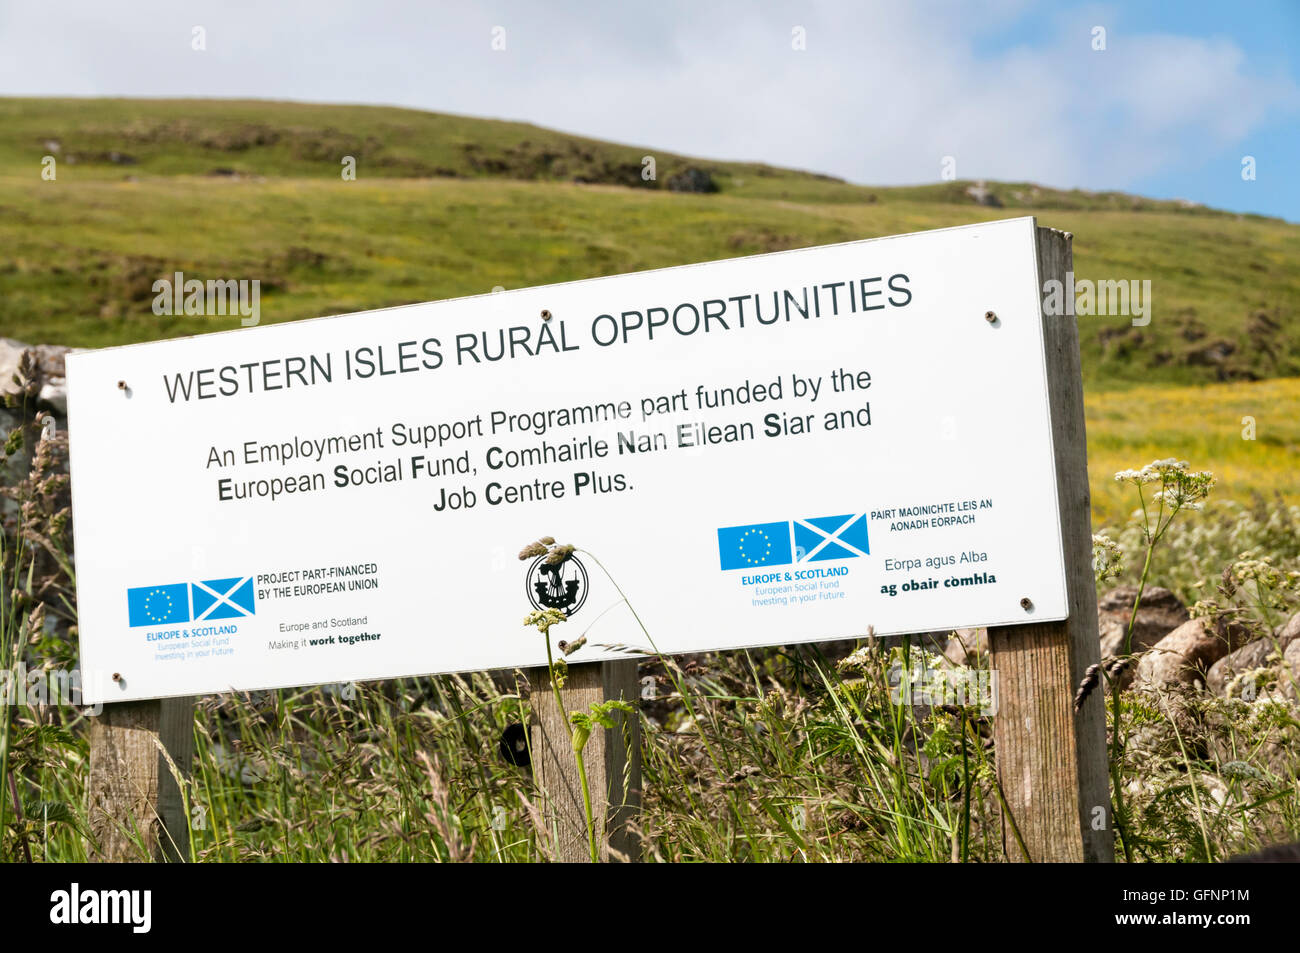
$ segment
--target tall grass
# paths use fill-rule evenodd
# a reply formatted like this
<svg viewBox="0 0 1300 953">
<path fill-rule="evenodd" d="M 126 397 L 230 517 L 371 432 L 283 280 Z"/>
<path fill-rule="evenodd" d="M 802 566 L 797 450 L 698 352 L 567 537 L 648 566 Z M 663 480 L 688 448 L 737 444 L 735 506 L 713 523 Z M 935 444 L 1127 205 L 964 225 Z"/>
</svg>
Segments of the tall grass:
<svg viewBox="0 0 1300 953">
<path fill-rule="evenodd" d="M 899 675 L 920 662 L 959 679 L 980 671 L 985 659 L 964 670 L 935 654 L 932 636 L 645 660 L 640 671 L 656 688 L 641 700 L 643 808 L 635 823 L 645 859 L 655 861 L 860 861 L 991 862 L 1018 856 L 1017 825 L 998 789 L 990 719 L 977 700 L 918 700 L 902 691 Z M 194 710 L 195 753 L 184 788 L 191 824 L 190 861 L 538 861 L 554 856 L 545 816 L 547 792 L 501 753 L 502 732 L 529 719 L 529 691 L 485 674 L 202 697 Z M 1262 695 L 1217 697 L 1198 690 L 1135 688 L 1118 694 L 1109 725 L 1122 736 L 1112 776 L 1124 799 L 1125 840 L 1133 860 L 1214 860 L 1300 835 L 1300 723 L 1279 672 Z M 21 666 L 48 676 L 76 665 L 76 637 L 61 437 L 35 443 L 34 431 L 7 446 L 27 475 L 10 488 L 0 552 L 0 657 L 11 679 Z M 21 861 L 82 861 L 94 855 L 86 814 L 87 719 L 77 707 L 30 695 L 0 713 L 0 858 Z M 1247 541 L 1282 571 L 1297 570 L 1293 513 L 1259 504 L 1189 515 L 1162 540 L 1173 561 L 1152 560 L 1148 580 L 1197 593 L 1194 576 L 1223 565 L 1235 542 Z M 1295 609 L 1293 594 L 1266 594 L 1271 612 Z"/>
<path fill-rule="evenodd" d="M 839 672 L 807 650 L 748 652 L 699 657 L 673 674 L 689 691 L 689 700 L 669 690 L 643 711 L 643 810 L 637 821 L 645 859 L 661 861 L 997 861 L 1018 848 L 1001 823 L 987 719 L 968 708 L 926 710 L 892 703 L 888 664 L 902 653 L 867 645 L 851 671 Z M 502 729 L 523 717 L 526 700 L 500 690 L 491 678 L 450 676 L 357 685 L 352 698 L 321 689 L 204 697 L 195 710 L 196 752 L 190 786 L 192 857 L 200 861 L 535 861 L 550 857 L 549 837 L 540 816 L 544 799 L 527 770 L 505 763 L 498 750 Z M 1295 711 L 1189 695 L 1182 708 L 1156 697 L 1126 692 L 1120 714 L 1130 737 L 1118 775 L 1128 795 L 1136 860 L 1208 860 L 1300 835 Z M 32 740 L 9 765 L 28 818 L 22 825 L 7 814 L 3 851 L 9 860 L 86 860 L 91 855 L 84 819 L 85 743 L 75 722 L 37 743 L 31 734 L 38 712 L 14 711 L 19 730 Z"/>
</svg>

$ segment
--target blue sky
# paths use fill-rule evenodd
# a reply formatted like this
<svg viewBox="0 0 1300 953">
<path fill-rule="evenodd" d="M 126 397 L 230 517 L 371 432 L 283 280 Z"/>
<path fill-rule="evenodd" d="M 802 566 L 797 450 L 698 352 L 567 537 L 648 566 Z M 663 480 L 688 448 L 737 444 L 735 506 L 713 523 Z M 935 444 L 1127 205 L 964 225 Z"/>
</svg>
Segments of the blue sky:
<svg viewBox="0 0 1300 953">
<path fill-rule="evenodd" d="M 1300 219 L 1300 0 L 1175 0 L 1117 3 L 927 0 L 802 0 L 659 0 L 653 4 L 549 0 L 307 2 L 136 0 L 114 6 L 95 0 L 62 0 L 56 17 L 44 4 L 0 4 L 0 94 L 245 97 L 390 104 L 526 121 L 595 137 L 707 157 L 755 160 L 825 172 L 870 185 L 938 181 L 944 156 L 954 157 L 958 177 L 1032 181 L 1051 186 L 1120 190 Z M 1256 180 L 1241 179 L 1242 158 L 1256 158 Z M 195 26 L 205 29 L 206 49 L 195 51 L 191 41 Z M 1093 28 L 1106 30 L 1106 50 L 1093 50 Z M 496 27 L 503 29 L 504 50 L 491 45 Z"/>
<path fill-rule="evenodd" d="M 1012 15 L 975 39 L 974 47 L 980 55 L 998 58 L 1016 46 L 1033 47 L 1065 25 L 1092 19 L 1107 26 L 1108 46 L 1125 43 L 1130 36 L 1177 35 L 1225 42 L 1239 49 L 1246 62 L 1241 72 L 1254 78 L 1289 77 L 1293 93 L 1289 106 L 1285 96 L 1246 134 L 1229 142 L 1199 141 L 1193 136 L 1179 158 L 1125 182 L 1123 189 L 1160 198 L 1184 197 L 1216 207 L 1278 215 L 1300 223 L 1300 106 L 1294 100 L 1294 88 L 1300 85 L 1300 0 L 1245 0 L 1238 2 L 1199 0 L 1141 1 L 1110 7 L 1091 3 L 1033 4 Z M 1246 154 L 1256 158 L 1257 176 L 1253 182 L 1242 179 L 1240 162 Z"/>
</svg>

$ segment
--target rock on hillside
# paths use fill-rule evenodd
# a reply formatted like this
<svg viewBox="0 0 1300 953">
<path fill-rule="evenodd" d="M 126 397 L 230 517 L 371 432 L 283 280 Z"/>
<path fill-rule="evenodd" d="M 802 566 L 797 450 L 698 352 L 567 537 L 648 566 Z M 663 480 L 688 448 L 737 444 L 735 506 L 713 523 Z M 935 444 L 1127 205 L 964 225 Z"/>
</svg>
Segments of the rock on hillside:
<svg viewBox="0 0 1300 953">
<path fill-rule="evenodd" d="M 1206 678 L 1206 673 L 1213 663 L 1245 643 L 1250 634 L 1248 629 L 1238 624 L 1222 622 L 1215 624 L 1200 618 L 1187 621 L 1164 637 L 1142 656 L 1138 664 L 1137 679 L 1141 682 L 1156 686 L 1180 684 L 1189 686 Z"/>
<path fill-rule="evenodd" d="M 1277 630 L 1274 636 L 1255 640 L 1228 654 L 1214 663 L 1209 670 L 1206 683 L 1208 688 L 1217 694 L 1223 694 L 1234 678 L 1250 671 L 1266 667 L 1270 656 L 1287 652 L 1289 646 L 1300 639 L 1300 612 Z"/>
<path fill-rule="evenodd" d="M 1143 594 L 1134 628 L 1130 652 L 1136 654 L 1146 651 L 1175 629 L 1187 622 L 1189 618 L 1188 610 L 1173 592 L 1161 587 L 1147 587 Z M 1124 642 L 1138 588 L 1131 586 L 1119 586 L 1102 595 L 1098 603 L 1102 658 L 1123 654 Z"/>
<path fill-rule="evenodd" d="M 944 656 L 954 665 L 976 667 L 982 661 L 987 664 L 990 650 L 987 628 L 964 628 L 954 630 L 943 649 Z"/>
<path fill-rule="evenodd" d="M 1280 687 L 1283 695 L 1295 703 L 1300 703 L 1300 638 L 1290 643 L 1284 655 L 1283 682 Z"/>
<path fill-rule="evenodd" d="M 41 387 L 37 399 L 38 408 L 52 411 L 60 417 L 65 416 L 67 411 L 67 397 L 65 357 L 71 348 L 54 345 L 30 345 L 8 338 L 0 338 L 0 393 L 8 395 L 17 393 L 20 389 L 14 380 L 24 351 L 32 351 L 41 374 Z"/>
</svg>

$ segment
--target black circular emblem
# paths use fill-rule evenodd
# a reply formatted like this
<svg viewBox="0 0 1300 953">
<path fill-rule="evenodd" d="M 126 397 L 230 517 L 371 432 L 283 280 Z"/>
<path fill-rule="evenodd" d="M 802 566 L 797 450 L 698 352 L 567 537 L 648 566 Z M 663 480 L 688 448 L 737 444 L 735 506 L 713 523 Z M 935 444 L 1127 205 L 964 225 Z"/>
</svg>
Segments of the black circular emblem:
<svg viewBox="0 0 1300 953">
<path fill-rule="evenodd" d="M 570 617 L 581 609 L 587 598 L 588 580 L 587 570 L 576 556 L 572 555 L 559 564 L 546 563 L 547 555 L 538 557 L 530 564 L 525 585 L 527 595 L 532 605 L 538 609 L 554 608 L 563 612 Z"/>
<path fill-rule="evenodd" d="M 501 735 L 499 742 L 499 749 L 504 759 L 510 764 L 527 768 L 530 764 L 530 754 L 528 746 L 527 731 L 523 724 L 516 722 L 508 725 Z"/>
</svg>

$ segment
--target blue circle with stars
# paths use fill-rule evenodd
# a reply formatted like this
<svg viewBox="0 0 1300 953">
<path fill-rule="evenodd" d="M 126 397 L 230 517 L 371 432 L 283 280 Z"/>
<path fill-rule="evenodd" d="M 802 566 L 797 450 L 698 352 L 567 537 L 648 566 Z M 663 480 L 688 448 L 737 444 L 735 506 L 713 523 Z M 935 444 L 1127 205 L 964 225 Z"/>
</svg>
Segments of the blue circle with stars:
<svg viewBox="0 0 1300 953">
<path fill-rule="evenodd" d="M 171 595 L 163 589 L 154 589 L 149 592 L 145 599 L 143 609 L 150 622 L 158 623 L 166 621 L 171 617 L 174 607 Z"/>
<path fill-rule="evenodd" d="M 752 528 L 745 531 L 741 536 L 738 543 L 738 550 L 742 559 L 749 565 L 760 565 L 766 562 L 771 556 L 771 540 L 765 531 L 757 528 Z"/>
</svg>

